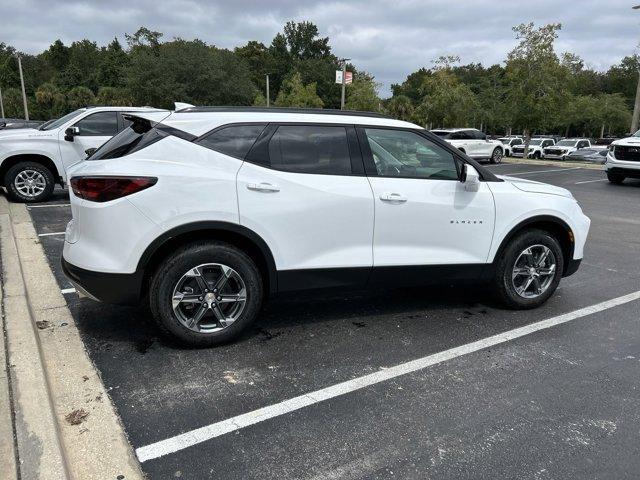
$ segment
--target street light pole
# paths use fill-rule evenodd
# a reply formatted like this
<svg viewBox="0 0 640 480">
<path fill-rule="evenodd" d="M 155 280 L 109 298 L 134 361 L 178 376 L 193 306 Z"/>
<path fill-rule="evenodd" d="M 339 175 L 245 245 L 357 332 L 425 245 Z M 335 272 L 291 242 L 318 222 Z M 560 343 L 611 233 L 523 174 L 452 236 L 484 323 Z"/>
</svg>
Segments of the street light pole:
<svg viewBox="0 0 640 480">
<path fill-rule="evenodd" d="M 632 119 L 631 128 L 631 134 L 633 134 L 638 130 L 638 126 L 640 115 L 640 70 L 638 73 L 638 82 L 637 86 Z M 632 9 L 636 10 L 640 9 L 640 5 L 632 6 Z"/>
<path fill-rule="evenodd" d="M 269 78 L 269 74 L 266 74 L 266 106 L 269 107 L 270 105 L 270 95 L 269 91 L 270 89 Z"/>
<path fill-rule="evenodd" d="M 2 91 L 0 86 L 0 116 L 1 118 L 5 118 L 4 111 L 3 100 L 2 95 Z"/>
<path fill-rule="evenodd" d="M 346 62 L 351 59 L 346 58 L 342 58 L 344 59 L 341 59 L 342 63 L 342 72 L 341 93 L 341 110 L 344 110 L 345 103 L 345 99 L 346 71 Z"/>
<path fill-rule="evenodd" d="M 29 121 L 29 115 L 28 111 L 27 100 L 25 90 L 24 80 L 20 56 L 17 56 L 20 76 L 22 93 L 24 109 L 25 116 L 25 120 Z"/>
</svg>

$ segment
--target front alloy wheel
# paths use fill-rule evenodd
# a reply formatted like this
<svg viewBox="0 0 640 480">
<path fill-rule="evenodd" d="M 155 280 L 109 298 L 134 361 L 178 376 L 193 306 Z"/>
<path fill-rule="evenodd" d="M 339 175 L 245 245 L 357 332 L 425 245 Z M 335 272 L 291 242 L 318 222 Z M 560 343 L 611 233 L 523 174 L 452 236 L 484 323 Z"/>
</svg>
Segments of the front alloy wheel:
<svg viewBox="0 0 640 480">
<path fill-rule="evenodd" d="M 544 245 L 533 245 L 520 253 L 514 265 L 512 273 L 512 283 L 517 294 L 524 298 L 529 299 L 535 298 L 545 293 L 553 281 L 556 269 L 556 262 L 555 257 L 551 249 Z"/>
</svg>

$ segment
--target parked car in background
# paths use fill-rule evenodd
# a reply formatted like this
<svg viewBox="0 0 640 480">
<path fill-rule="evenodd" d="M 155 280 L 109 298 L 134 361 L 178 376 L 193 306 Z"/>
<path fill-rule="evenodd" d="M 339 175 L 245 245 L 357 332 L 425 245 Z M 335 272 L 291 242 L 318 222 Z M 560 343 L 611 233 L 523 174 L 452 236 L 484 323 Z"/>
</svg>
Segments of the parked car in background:
<svg viewBox="0 0 640 480">
<path fill-rule="evenodd" d="M 381 285 L 422 285 L 456 280 L 477 283 L 488 281 L 497 297 L 510 308 L 528 309 L 541 305 L 552 295 L 562 278 L 577 271 L 590 224 L 568 189 L 517 178 L 498 177 L 445 141 L 414 124 L 366 112 L 320 110 L 199 107 L 175 111 L 162 120 L 149 113 L 132 114 L 133 124 L 69 171 L 72 219 L 66 229 L 62 267 L 79 291 L 95 299 L 113 303 L 148 303 L 159 329 L 186 344 L 204 346 L 231 341 L 251 325 L 267 295 L 328 287 L 342 289 Z"/>
<path fill-rule="evenodd" d="M 621 139 L 618 137 L 606 136 L 601 138 L 595 139 L 592 145 L 604 146 L 608 146 L 615 141 Z"/>
<path fill-rule="evenodd" d="M 501 137 L 497 139 L 503 144 L 504 152 L 504 156 L 512 156 L 512 147 L 523 144 L 523 139 L 519 136 L 508 136 L 506 137 Z"/>
<path fill-rule="evenodd" d="M 501 141 L 488 139 L 486 134 L 476 129 L 467 129 L 456 128 L 452 129 L 435 129 L 430 131 L 451 144 L 470 157 L 476 160 L 488 160 L 492 163 L 500 163 L 505 153 L 505 148 Z"/>
<path fill-rule="evenodd" d="M 85 158 L 90 151 L 94 150 L 130 124 L 124 115 L 133 112 L 154 112 L 159 118 L 168 115 L 169 111 L 148 108 L 120 107 L 89 107 L 76 110 L 38 129 L 19 129 L 8 131 L 0 131 L 0 181 L 12 199 L 25 202 L 36 202 L 46 200 L 51 194 L 56 183 L 63 185 L 67 178 L 66 169 L 71 165 Z"/>
<path fill-rule="evenodd" d="M 606 172 L 608 180 L 613 183 L 618 184 L 623 183 L 626 178 L 633 178 L 640 179 L 640 130 L 632 136 L 614 141 L 611 145 L 607 156 L 604 168 Z"/>
<path fill-rule="evenodd" d="M 583 148 L 570 153 L 566 157 L 567 160 L 581 161 L 585 161 L 602 164 L 606 163 L 606 158 L 608 151 L 607 147 L 601 148 L 595 148 Z"/>
<path fill-rule="evenodd" d="M 30 128 L 37 128 L 42 125 L 45 121 L 30 120 L 7 118 L 0 118 L 0 130 L 6 130 Z"/>
<path fill-rule="evenodd" d="M 543 149 L 547 147 L 553 146 L 556 142 L 551 138 L 532 138 L 529 143 L 528 154 L 528 158 L 541 159 L 543 154 Z M 524 157 L 525 147 L 524 142 L 523 144 L 513 147 L 512 156 L 517 157 Z"/>
<path fill-rule="evenodd" d="M 591 144 L 589 139 L 581 138 L 569 138 L 561 140 L 554 145 L 543 149 L 543 158 L 550 159 L 556 159 L 565 160 L 566 156 L 572 152 L 584 148 L 590 148 Z"/>
</svg>

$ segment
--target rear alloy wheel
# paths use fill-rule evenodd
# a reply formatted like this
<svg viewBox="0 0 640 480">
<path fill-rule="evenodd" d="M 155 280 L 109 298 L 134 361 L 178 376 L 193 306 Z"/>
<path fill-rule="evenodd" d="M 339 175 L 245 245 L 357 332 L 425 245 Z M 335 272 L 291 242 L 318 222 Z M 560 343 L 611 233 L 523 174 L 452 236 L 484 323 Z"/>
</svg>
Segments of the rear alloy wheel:
<svg viewBox="0 0 640 480">
<path fill-rule="evenodd" d="M 9 169 L 5 177 L 5 186 L 12 200 L 28 203 L 40 202 L 45 200 L 50 197 L 53 191 L 55 180 L 53 175 L 49 169 L 38 163 L 32 162 L 20 162 Z"/>
<path fill-rule="evenodd" d="M 495 148 L 492 153 L 490 160 L 491 164 L 497 164 L 501 163 L 503 157 L 503 153 L 501 148 Z"/>
<path fill-rule="evenodd" d="M 608 173 L 607 171 L 607 178 L 610 182 L 614 184 L 619 185 L 623 183 L 626 177 L 622 175 L 618 174 Z"/>
<path fill-rule="evenodd" d="M 510 241 L 497 262 L 494 283 L 499 299 L 508 307 L 520 309 L 534 308 L 545 302 L 555 291 L 561 279 L 564 266 L 563 253 L 557 240 L 547 232 L 539 230 L 531 230 L 523 233 Z"/>
<path fill-rule="evenodd" d="M 235 338 L 253 322 L 260 308 L 263 298 L 261 277 L 255 264 L 245 253 L 228 244 L 213 242 L 192 244 L 177 251 L 164 262 L 153 277 L 150 288 L 150 305 L 155 320 L 162 330 L 182 343 L 191 346 L 211 346 L 227 342 Z"/>
</svg>

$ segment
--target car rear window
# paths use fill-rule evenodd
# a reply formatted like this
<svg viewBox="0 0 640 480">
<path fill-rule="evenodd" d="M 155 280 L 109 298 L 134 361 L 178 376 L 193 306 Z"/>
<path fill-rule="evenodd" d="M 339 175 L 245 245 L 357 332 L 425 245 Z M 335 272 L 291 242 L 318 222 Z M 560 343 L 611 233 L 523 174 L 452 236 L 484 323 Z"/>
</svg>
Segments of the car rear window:
<svg viewBox="0 0 640 480">
<path fill-rule="evenodd" d="M 266 126 L 266 124 L 250 124 L 246 125 L 231 125 L 218 129 L 202 138 L 196 142 L 201 145 L 227 155 L 241 159 L 243 159 L 249 151 Z"/>
</svg>

